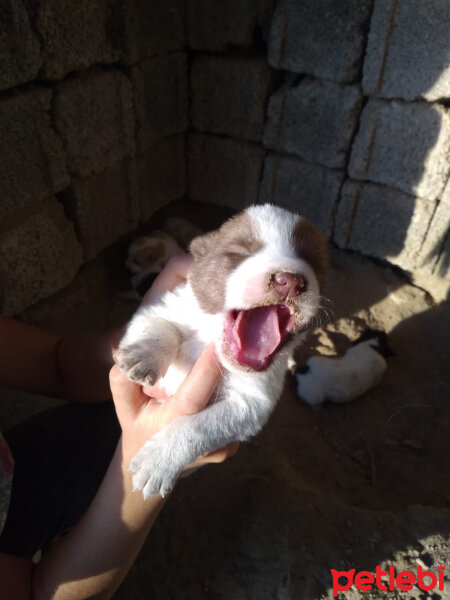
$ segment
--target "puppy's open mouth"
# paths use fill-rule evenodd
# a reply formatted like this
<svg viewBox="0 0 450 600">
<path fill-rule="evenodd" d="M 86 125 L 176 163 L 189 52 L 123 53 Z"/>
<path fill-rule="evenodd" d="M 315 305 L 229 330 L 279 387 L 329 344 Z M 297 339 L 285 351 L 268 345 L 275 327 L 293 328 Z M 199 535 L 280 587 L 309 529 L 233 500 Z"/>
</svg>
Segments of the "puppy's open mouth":
<svg viewBox="0 0 450 600">
<path fill-rule="evenodd" d="M 238 364 L 260 371 L 266 369 L 282 346 L 288 335 L 294 327 L 295 321 L 295 316 L 292 310 L 285 304 L 277 304 L 273 305 L 262 306 L 246 310 L 233 310 L 228 313 L 225 321 L 224 334 L 224 349 Z"/>
</svg>

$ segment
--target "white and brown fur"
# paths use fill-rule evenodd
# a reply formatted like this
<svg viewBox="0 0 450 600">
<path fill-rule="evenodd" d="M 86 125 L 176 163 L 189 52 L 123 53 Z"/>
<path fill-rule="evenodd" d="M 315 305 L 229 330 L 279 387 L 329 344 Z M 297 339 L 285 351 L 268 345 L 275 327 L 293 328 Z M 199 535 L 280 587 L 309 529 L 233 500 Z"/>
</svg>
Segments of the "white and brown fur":
<svg viewBox="0 0 450 600">
<path fill-rule="evenodd" d="M 217 357 L 223 368 L 223 376 L 209 406 L 198 414 L 180 417 L 149 440 L 131 461 L 134 489 L 143 490 L 144 498 L 159 493 L 163 496 L 170 491 L 181 469 L 200 455 L 223 446 L 234 440 L 246 440 L 258 433 L 269 418 L 281 393 L 288 359 L 295 347 L 305 339 L 320 309 L 321 293 L 328 264 L 328 249 L 324 237 L 316 227 L 305 219 L 273 205 L 252 206 L 225 223 L 220 229 L 194 239 L 189 247 L 194 259 L 192 270 L 186 283 L 165 294 L 152 304 L 142 307 L 132 319 L 116 353 L 118 365 L 130 379 L 141 384 L 154 384 L 158 379 L 170 395 L 175 392 L 207 344 L 215 341 Z M 282 303 L 287 304 L 295 318 L 292 330 L 268 367 L 257 371 L 237 363 L 227 351 L 224 335 L 225 322 L 230 311 Z M 273 283 L 274 274 L 281 272 L 296 274 L 306 282 L 299 296 L 282 298 Z"/>
<path fill-rule="evenodd" d="M 121 294 L 121 299 L 140 300 L 151 286 L 170 258 L 187 250 L 190 243 L 193 239 L 203 233 L 197 226 L 183 218 L 173 217 L 165 220 L 161 230 L 152 230 L 147 235 L 134 239 L 128 249 L 128 255 L 126 263 L 126 267 L 132 274 L 130 281 L 132 290 Z"/>
</svg>

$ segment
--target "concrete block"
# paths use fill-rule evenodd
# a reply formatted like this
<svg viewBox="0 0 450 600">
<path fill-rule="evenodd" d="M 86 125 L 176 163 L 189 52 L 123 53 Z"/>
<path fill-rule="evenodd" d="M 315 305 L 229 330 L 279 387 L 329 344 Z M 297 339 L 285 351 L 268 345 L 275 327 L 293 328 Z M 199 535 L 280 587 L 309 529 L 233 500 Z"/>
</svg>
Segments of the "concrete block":
<svg viewBox="0 0 450 600">
<path fill-rule="evenodd" d="M 350 177 L 357 179 L 369 180 L 397 188 L 412 195 L 434 200 L 441 194 L 450 172 L 450 112 L 439 105 L 430 105 L 422 102 L 416 103 L 408 103 L 370 99 L 362 113 L 359 130 L 354 143 L 349 168 Z"/>
<path fill-rule="evenodd" d="M 159 139 L 185 130 L 188 123 L 188 98 L 187 65 L 185 53 L 174 53 L 168 55 L 156 57 L 142 62 L 132 70 L 132 76 L 136 117 L 138 125 L 137 134 L 138 151 L 142 153 L 148 149 Z"/>
<path fill-rule="evenodd" d="M 26 0 L 30 6 L 30 11 L 34 16 L 34 26 L 40 38 L 42 47 L 42 57 L 44 62 L 43 75 L 50 79 L 61 79 L 69 72 L 82 70 L 99 63 L 108 64 L 118 60 L 120 56 L 120 48 L 117 47 L 114 39 L 108 37 L 108 29 L 110 22 L 108 4 L 103 0 L 78 0 L 74 2 L 70 0 L 41 0 L 37 3 L 33 0 Z"/>
<path fill-rule="evenodd" d="M 25 208 L 30 202 L 42 199 L 64 188 L 70 182 L 65 167 L 65 157 L 61 142 L 52 128 L 48 112 L 50 108 L 52 94 L 50 90 L 36 88 L 31 90 L 2 99 L 0 105 L 0 222 L 16 211 Z"/>
<path fill-rule="evenodd" d="M 131 196 L 138 207 L 140 212 L 140 222 L 145 222 L 149 220 L 154 212 L 170 201 L 182 197 L 186 191 L 186 170 L 185 141 L 183 135 L 175 135 L 157 142 L 143 155 L 135 157 L 129 165 Z"/>
<path fill-rule="evenodd" d="M 38 212 L 31 213 L 18 227 L 2 234 L 0 238 L 0 279 L 2 287 L 2 314 L 12 316 L 41 299 L 49 296 L 68 284 L 72 279 L 82 262 L 82 251 L 75 234 L 72 224 L 65 218 L 63 209 L 56 199 L 48 198 Z"/>
<path fill-rule="evenodd" d="M 133 110 L 132 90 L 130 81 L 121 72 L 97 70 L 68 80 L 58 85 L 54 106 L 54 120 L 57 130 L 63 141 L 67 154 L 69 171 L 75 176 L 84 177 L 93 173 L 100 173 L 107 167 L 123 159 L 134 155 L 135 147 L 135 130 Z"/>
<path fill-rule="evenodd" d="M 255 38 L 255 31 L 258 26 L 264 30 L 273 9 L 274 0 L 217 0 L 213 2 L 209 0 L 188 0 L 187 5 L 187 28 L 188 44 L 190 48 L 201 50 L 220 51 L 228 50 L 237 47 L 246 48 L 250 46 Z"/>
<path fill-rule="evenodd" d="M 42 64 L 39 41 L 32 29 L 29 20 L 28 14 L 21 0 L 4 0 L 2 4 L 0 26 L 0 91 L 32 80 L 36 77 Z"/>
<path fill-rule="evenodd" d="M 365 41 L 365 31 L 369 22 L 372 0 L 317 0 L 313 2 L 293 0 L 279 0 L 270 27 L 268 60 L 273 67 L 300 73 L 304 73 L 339 82 L 353 82 L 358 78 Z"/>
<path fill-rule="evenodd" d="M 183 0 L 126 0 L 119 2 L 120 8 L 120 13 L 116 18 L 118 22 L 123 22 L 123 60 L 129 64 L 161 54 L 183 49 L 185 44 L 184 25 L 184 18 L 185 8 Z"/>
<path fill-rule="evenodd" d="M 343 85 L 309 78 L 305 78 L 295 87 L 285 86 L 272 95 L 269 102 L 268 115 L 263 141 L 265 145 L 273 149 L 295 154 L 307 161 L 316 162 L 332 168 L 345 166 L 353 133 L 359 116 L 362 100 L 358 85 Z"/>
<path fill-rule="evenodd" d="M 414 197 L 382 185 L 349 181 L 344 184 L 336 217 L 335 240 L 339 246 L 359 251 L 364 254 L 384 259 L 407 270 L 417 268 L 421 249 L 434 209 L 434 203 L 420 198 Z"/>
<path fill-rule="evenodd" d="M 199 131 L 230 135 L 230 136 L 259 141 L 263 130 L 267 100 L 273 84 L 273 72 L 263 58 L 200 56 L 193 60 L 191 68 L 191 114 L 193 126 Z"/>
<path fill-rule="evenodd" d="M 435 0 L 431 3 L 420 0 L 375 0 L 367 46 L 363 75 L 363 87 L 364 93 L 389 98 L 401 98 L 410 100 L 421 97 L 432 101 L 437 99 L 450 97 L 450 10 L 448 0 Z"/>
<path fill-rule="evenodd" d="M 448 243 L 450 228 L 450 179 L 449 179 L 442 195 L 438 202 L 423 244 L 420 254 L 421 258 L 420 263 L 420 267 L 423 272 L 430 274 L 434 273 L 441 277 L 445 277 L 449 275 L 450 259 L 449 247 Z"/>
<path fill-rule="evenodd" d="M 448 234 L 441 249 L 441 250 L 436 266 L 434 270 L 434 274 L 440 278 L 445 279 L 448 287 L 450 276 L 450 237 Z M 446 299 L 450 298 L 450 290 L 449 288 Z"/>
<path fill-rule="evenodd" d="M 73 178 L 71 187 L 60 195 L 67 213 L 75 224 L 79 239 L 83 246 L 84 258 L 88 260 L 92 259 L 102 250 L 119 239 L 123 235 L 129 232 L 137 227 L 139 218 L 138 207 L 132 200 L 130 193 L 126 161 L 122 161 L 106 169 L 101 173 L 82 179 Z"/>
<path fill-rule="evenodd" d="M 196 201 L 211 202 L 236 209 L 240 209 L 257 202 L 260 178 L 262 167 L 264 151 L 261 147 L 255 144 L 200 134 L 194 134 L 189 137 L 188 156 L 188 168 L 189 196 Z"/>
<path fill-rule="evenodd" d="M 307 218 L 319 227 L 328 238 L 331 234 L 332 220 L 335 207 L 344 175 L 343 171 L 330 170 L 320 166 L 309 164 L 295 158 L 269 153 L 265 159 L 264 164 L 264 170 L 259 199 L 261 203 L 269 202 L 282 206 Z"/>
</svg>

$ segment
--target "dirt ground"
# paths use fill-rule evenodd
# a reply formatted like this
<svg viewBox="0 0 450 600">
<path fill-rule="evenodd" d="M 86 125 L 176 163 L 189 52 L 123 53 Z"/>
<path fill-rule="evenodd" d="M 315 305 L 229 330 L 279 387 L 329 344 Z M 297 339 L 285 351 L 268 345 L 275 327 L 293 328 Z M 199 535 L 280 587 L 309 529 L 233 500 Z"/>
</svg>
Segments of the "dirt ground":
<svg viewBox="0 0 450 600">
<path fill-rule="evenodd" d="M 268 426 L 256 439 L 242 445 L 237 455 L 222 465 L 206 467 L 180 482 L 151 533 L 133 569 L 115 597 L 121 600 L 173 599 L 200 600 L 317 600 L 333 597 L 331 569 L 375 572 L 376 565 L 417 572 L 418 565 L 435 573 L 442 562 L 450 572 L 450 527 L 449 386 L 450 303 L 435 304 L 429 293 L 408 283 L 402 275 L 358 256 L 333 249 L 332 264 L 326 295 L 330 298 L 333 316 L 314 332 L 310 346 L 298 356 L 300 362 L 308 353 L 333 354 L 343 352 L 366 326 L 384 329 L 395 352 L 381 384 L 363 397 L 347 405 L 325 405 L 315 411 L 296 397 L 292 381 L 287 377 L 285 391 Z M 87 265 L 67 290 L 25 312 L 22 319 L 62 331 L 99 330 L 123 321 L 134 307 L 118 300 L 115 293 L 124 281 L 111 266 L 123 263 L 124 243 Z M 339 595 L 339 599 L 450 598 L 450 580 L 447 575 L 444 590 L 423 591 L 416 586 L 410 591 L 358 591 L 355 586 Z M 17 393 L 0 419 L 10 424 L 28 413 L 55 402 L 36 398 L 30 402 Z"/>
</svg>

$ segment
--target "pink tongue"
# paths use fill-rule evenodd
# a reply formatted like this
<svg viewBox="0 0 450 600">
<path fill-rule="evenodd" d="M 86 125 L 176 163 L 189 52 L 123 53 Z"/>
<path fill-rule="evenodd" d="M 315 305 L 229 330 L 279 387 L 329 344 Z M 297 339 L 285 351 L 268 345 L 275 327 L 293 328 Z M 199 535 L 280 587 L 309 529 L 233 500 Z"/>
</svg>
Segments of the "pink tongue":
<svg viewBox="0 0 450 600">
<path fill-rule="evenodd" d="M 279 327 L 279 323 L 277 306 L 260 307 L 245 311 L 240 311 L 235 323 L 233 330 L 233 338 L 237 345 L 238 349 L 236 358 L 240 364 L 244 364 L 249 366 L 256 370 L 260 370 L 266 366 L 270 359 L 270 355 L 277 349 L 281 341 L 281 333 Z"/>
</svg>

